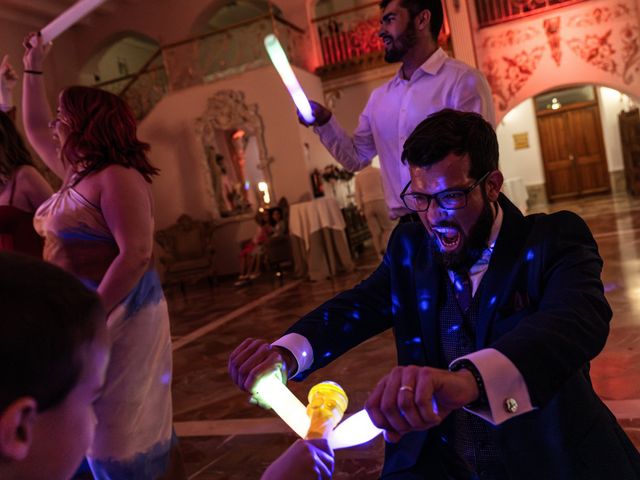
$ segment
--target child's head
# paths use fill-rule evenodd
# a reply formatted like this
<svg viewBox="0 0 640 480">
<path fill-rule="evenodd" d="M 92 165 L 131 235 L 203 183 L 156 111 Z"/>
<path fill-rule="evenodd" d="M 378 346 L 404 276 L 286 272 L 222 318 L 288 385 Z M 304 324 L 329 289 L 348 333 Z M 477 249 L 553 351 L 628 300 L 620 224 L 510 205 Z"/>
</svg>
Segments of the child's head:
<svg viewBox="0 0 640 480">
<path fill-rule="evenodd" d="M 270 210 L 272 223 L 275 224 L 282 220 L 283 216 L 282 211 L 280 207 L 275 207 Z"/>
<path fill-rule="evenodd" d="M 75 278 L 54 266 L 25 256 L 0 253 L 0 478 L 11 478 L 65 480 L 71 477 L 92 442 L 95 429 L 93 404 L 100 394 L 104 380 L 109 354 L 104 312 L 98 297 Z"/>
</svg>

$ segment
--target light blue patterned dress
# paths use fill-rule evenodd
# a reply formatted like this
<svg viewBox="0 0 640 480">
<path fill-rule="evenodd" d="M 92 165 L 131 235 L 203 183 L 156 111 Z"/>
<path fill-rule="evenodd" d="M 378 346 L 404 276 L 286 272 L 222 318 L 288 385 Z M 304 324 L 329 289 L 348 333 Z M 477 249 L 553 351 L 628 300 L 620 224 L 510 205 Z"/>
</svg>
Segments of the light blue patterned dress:
<svg viewBox="0 0 640 480">
<path fill-rule="evenodd" d="M 167 305 L 157 273 L 151 266 L 125 299 L 109 315 L 107 321 L 112 343 L 111 357 L 103 394 L 95 406 L 98 423 L 95 438 L 88 454 L 88 460 L 95 478 L 115 480 L 149 480 L 159 478 L 167 469 L 172 441 L 172 414 L 171 391 L 172 368 L 171 343 Z M 118 252 L 118 248 L 99 207 L 92 204 L 72 187 L 66 187 L 55 194 L 37 210 L 34 220 L 36 231 L 45 238 L 44 259 L 73 273 L 95 289 Z"/>
</svg>

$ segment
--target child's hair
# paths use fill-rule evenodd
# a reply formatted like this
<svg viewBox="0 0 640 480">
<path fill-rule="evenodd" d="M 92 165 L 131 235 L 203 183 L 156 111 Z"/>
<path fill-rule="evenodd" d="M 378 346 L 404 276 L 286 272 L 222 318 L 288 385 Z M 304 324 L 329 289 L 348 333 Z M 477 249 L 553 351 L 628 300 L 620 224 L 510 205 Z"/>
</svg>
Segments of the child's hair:
<svg viewBox="0 0 640 480">
<path fill-rule="evenodd" d="M 0 413 L 17 399 L 23 397 L 31 397 L 37 402 L 38 412 L 54 407 L 63 401 L 76 384 L 84 367 L 80 348 L 94 340 L 104 316 L 100 300 L 96 294 L 84 286 L 79 280 L 55 266 L 33 258 L 17 254 L 0 252 Z"/>
</svg>

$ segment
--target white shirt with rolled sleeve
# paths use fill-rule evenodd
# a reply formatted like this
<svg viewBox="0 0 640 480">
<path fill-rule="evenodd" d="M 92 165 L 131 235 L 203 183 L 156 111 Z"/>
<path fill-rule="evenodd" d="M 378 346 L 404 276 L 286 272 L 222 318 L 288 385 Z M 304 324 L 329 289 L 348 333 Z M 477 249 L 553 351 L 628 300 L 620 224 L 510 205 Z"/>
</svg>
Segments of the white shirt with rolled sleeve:
<svg viewBox="0 0 640 480">
<path fill-rule="evenodd" d="M 452 364 L 462 359 L 467 359 L 473 363 L 482 377 L 489 405 L 481 408 L 464 408 L 468 411 L 495 425 L 499 424 L 517 415 L 529 412 L 534 409 L 527 386 L 521 374 L 515 365 L 503 354 L 493 348 L 486 348 L 469 354 L 454 360 Z M 313 363 L 313 350 L 307 338 L 297 333 L 290 333 L 275 341 L 272 345 L 285 348 L 291 352 L 296 359 L 298 366 L 297 372 L 289 372 L 290 376 L 309 369 Z M 474 296 L 488 267 L 491 254 L 502 224 L 503 216 L 502 210 L 499 208 L 493 224 L 489 240 L 489 247 L 478 262 L 471 267 L 469 274 Z M 453 274 L 449 272 L 452 282 Z"/>
<path fill-rule="evenodd" d="M 402 79 L 401 70 L 387 83 L 373 91 L 360 117 L 358 126 L 351 137 L 342 129 L 333 115 L 327 124 L 314 128 L 321 141 L 337 161 L 350 171 L 358 171 L 370 164 L 376 153 L 380 159 L 386 201 L 392 218 L 397 218 L 410 212 L 403 205 L 399 195 L 410 179 L 407 166 L 402 163 L 401 156 L 404 142 L 419 123 L 429 115 L 446 108 L 479 113 L 495 127 L 495 115 L 490 88 L 482 73 L 462 62 L 448 57 L 440 47 L 413 74 L 409 80 Z"/>
</svg>

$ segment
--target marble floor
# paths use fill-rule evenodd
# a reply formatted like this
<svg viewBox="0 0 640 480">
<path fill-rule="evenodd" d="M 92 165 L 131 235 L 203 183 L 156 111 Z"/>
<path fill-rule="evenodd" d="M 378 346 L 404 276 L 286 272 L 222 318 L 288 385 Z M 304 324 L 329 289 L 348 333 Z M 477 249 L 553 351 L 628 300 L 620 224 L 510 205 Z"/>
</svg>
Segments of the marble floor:
<svg viewBox="0 0 640 480">
<path fill-rule="evenodd" d="M 249 403 L 248 396 L 235 388 L 227 374 L 227 359 L 231 351 L 247 336 L 275 339 L 284 329 L 301 315 L 331 296 L 353 285 L 368 275 L 375 266 L 373 257 L 365 252 L 353 273 L 328 280 L 312 283 L 286 277 L 283 287 L 267 274 L 246 288 L 233 287 L 232 282 L 221 282 L 210 291 L 206 286 L 190 288 L 186 300 L 176 292 L 169 292 L 174 342 L 174 416 L 176 432 L 180 438 L 186 471 L 189 479 L 258 479 L 265 467 L 296 439 L 275 415 Z M 592 377 L 596 390 L 613 411 L 636 446 L 640 449 L 640 200 L 622 196 L 604 196 L 550 206 L 550 210 L 568 209 L 579 213 L 591 227 L 605 261 L 603 276 L 608 299 L 614 312 L 610 337 L 604 350 L 592 363 Z M 376 381 L 390 370 L 395 362 L 392 334 L 388 332 L 363 344 L 320 372 L 315 373 L 301 384 L 291 383 L 291 390 L 303 400 L 310 387 L 321 380 L 330 379 L 341 384 L 349 394 L 350 413 L 360 409 Z M 334 478 L 364 480 L 377 478 L 383 451 L 382 439 L 378 439 L 362 446 L 337 452 Z"/>
</svg>

